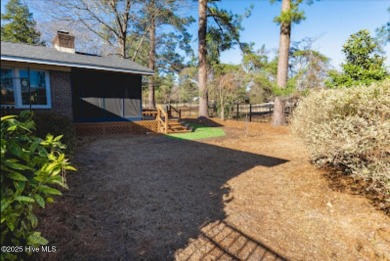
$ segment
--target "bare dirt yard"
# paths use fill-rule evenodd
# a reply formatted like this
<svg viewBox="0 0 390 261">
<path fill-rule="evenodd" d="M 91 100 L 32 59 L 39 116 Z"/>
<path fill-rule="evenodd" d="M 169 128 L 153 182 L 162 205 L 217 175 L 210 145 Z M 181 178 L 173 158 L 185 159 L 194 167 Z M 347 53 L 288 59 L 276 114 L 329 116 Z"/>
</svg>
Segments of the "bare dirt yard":
<svg viewBox="0 0 390 261">
<path fill-rule="evenodd" d="M 74 162 L 78 168 L 78 173 L 68 173 L 69 190 L 44 212 L 40 213 L 40 224 L 38 228 L 56 249 L 55 253 L 35 254 L 34 258 L 45 260 L 390 260 L 390 218 L 382 211 L 376 209 L 366 197 L 332 190 L 324 172 L 311 165 L 306 151 L 302 143 L 290 133 L 288 127 L 274 128 L 267 124 L 222 122 L 226 136 L 195 141 L 173 139 L 162 135 L 93 137 L 79 139 Z"/>
</svg>

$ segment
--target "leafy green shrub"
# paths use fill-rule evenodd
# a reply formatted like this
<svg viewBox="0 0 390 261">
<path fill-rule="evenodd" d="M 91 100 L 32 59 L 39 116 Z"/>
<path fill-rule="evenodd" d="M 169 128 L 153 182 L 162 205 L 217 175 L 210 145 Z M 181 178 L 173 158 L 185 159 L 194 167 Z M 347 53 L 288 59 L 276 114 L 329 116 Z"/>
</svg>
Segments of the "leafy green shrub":
<svg viewBox="0 0 390 261">
<path fill-rule="evenodd" d="M 39 137 L 43 139 L 49 134 L 56 136 L 63 135 L 62 141 L 66 146 L 66 153 L 72 155 L 74 151 L 75 141 L 75 131 L 73 123 L 70 119 L 65 116 L 53 113 L 47 113 L 35 112 L 33 116 L 33 120 L 35 121 L 36 125 L 36 129 L 35 134 Z"/>
<path fill-rule="evenodd" d="M 38 220 L 34 213 L 34 208 L 38 206 L 44 208 L 47 203 L 53 202 L 53 196 L 57 195 L 61 195 L 61 192 L 52 186 L 67 187 L 64 174 L 66 170 L 76 170 L 69 163 L 62 151 L 64 145 L 60 143 L 61 136 L 54 137 L 50 134 L 44 139 L 33 136 L 34 123 L 31 119 L 31 113 L 27 111 L 21 113 L 19 117 L 12 115 L 1 117 L 1 246 L 32 246 L 36 247 L 49 243 L 46 239 L 42 237 L 40 232 L 34 231 L 38 224 Z M 22 257 L 26 254 L 23 249 L 22 253 L 14 254 L 1 251 L 1 260 L 14 260 Z"/>
<path fill-rule="evenodd" d="M 311 153 L 313 161 L 321 166 L 329 166 L 343 169 L 345 172 L 372 182 L 378 188 L 384 188 L 390 196 L 390 79 L 368 86 L 330 90 L 324 90 L 312 93 L 301 101 L 294 113 L 293 128 L 298 135 L 303 138 Z"/>
<path fill-rule="evenodd" d="M 326 82 L 326 86 L 333 88 L 342 86 L 349 87 L 359 85 L 369 85 L 374 82 L 380 81 L 390 77 L 384 62 L 386 58 L 381 55 L 380 47 L 375 39 L 370 36 L 370 32 L 367 30 L 361 30 L 358 32 L 351 35 L 343 47 L 343 51 L 346 57 L 345 63 L 341 65 L 343 71 L 340 73 L 334 70 L 329 72 L 329 78 Z"/>
</svg>

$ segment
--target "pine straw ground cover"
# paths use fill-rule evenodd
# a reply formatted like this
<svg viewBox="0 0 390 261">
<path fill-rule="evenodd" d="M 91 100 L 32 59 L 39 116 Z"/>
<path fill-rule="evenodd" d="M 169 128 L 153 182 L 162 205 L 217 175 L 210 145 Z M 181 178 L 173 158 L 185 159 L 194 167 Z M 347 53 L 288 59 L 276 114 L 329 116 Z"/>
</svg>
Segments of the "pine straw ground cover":
<svg viewBox="0 0 390 261">
<path fill-rule="evenodd" d="M 249 124 L 233 122 L 220 122 L 227 136 L 199 141 L 178 140 L 156 135 L 144 136 L 116 136 L 79 140 L 75 158 L 79 172 L 68 176 L 70 190 L 43 214 L 39 229 L 58 250 L 54 253 L 35 255 L 36 259 L 53 260 L 376 260 L 390 260 L 390 218 L 373 206 L 368 199 L 362 196 L 332 190 L 324 173 L 310 164 L 307 152 L 300 141 L 290 134 L 289 128 L 273 128 L 266 124 Z"/>
</svg>

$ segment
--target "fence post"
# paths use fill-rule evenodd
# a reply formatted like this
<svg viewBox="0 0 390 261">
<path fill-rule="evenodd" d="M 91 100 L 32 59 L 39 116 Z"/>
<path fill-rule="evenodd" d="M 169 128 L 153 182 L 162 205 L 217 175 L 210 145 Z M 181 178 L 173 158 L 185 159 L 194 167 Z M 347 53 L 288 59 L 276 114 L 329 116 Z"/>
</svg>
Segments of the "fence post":
<svg viewBox="0 0 390 261">
<path fill-rule="evenodd" d="M 237 102 L 236 116 L 236 120 L 238 121 L 239 115 L 239 105 Z"/>
<path fill-rule="evenodd" d="M 249 104 L 249 122 L 251 122 L 252 110 L 252 104 Z"/>
<path fill-rule="evenodd" d="M 157 128 L 157 132 L 160 132 L 161 127 L 160 126 L 160 120 L 161 118 L 160 109 L 161 108 L 157 107 L 157 120 L 158 124 Z"/>
</svg>

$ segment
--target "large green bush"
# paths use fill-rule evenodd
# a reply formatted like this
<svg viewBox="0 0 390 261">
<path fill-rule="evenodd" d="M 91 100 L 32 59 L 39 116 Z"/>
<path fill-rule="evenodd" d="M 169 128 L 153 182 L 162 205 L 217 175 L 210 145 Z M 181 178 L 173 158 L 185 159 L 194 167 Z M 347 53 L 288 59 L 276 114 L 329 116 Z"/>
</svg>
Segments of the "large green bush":
<svg viewBox="0 0 390 261">
<path fill-rule="evenodd" d="M 358 32 L 351 35 L 343 47 L 343 51 L 346 57 L 345 63 L 341 64 L 342 72 L 332 71 L 329 72 L 329 79 L 325 82 L 328 86 L 333 88 L 341 86 L 350 87 L 357 85 L 370 85 L 371 83 L 383 80 L 389 77 L 384 61 L 385 61 L 385 57 L 381 55 L 380 47 L 378 43 L 370 34 L 368 30 L 361 30 Z"/>
<path fill-rule="evenodd" d="M 387 194 L 390 195 L 390 79 L 368 86 L 361 86 L 331 90 L 323 90 L 312 93 L 301 101 L 294 113 L 293 128 L 306 143 L 311 153 L 313 161 L 321 166 L 328 166 L 342 169 L 347 173 L 368 180 L 375 188 L 384 188 Z"/>
<path fill-rule="evenodd" d="M 70 119 L 65 116 L 50 112 L 34 112 L 33 119 L 36 124 L 35 132 L 36 136 L 44 139 L 48 133 L 55 136 L 63 135 L 61 142 L 66 145 L 66 153 L 72 155 L 74 151 L 75 141 L 75 131 L 73 123 Z"/>
<path fill-rule="evenodd" d="M 53 196 L 62 194 L 55 186 L 67 188 L 64 175 L 66 170 L 75 170 L 70 164 L 62 151 L 66 147 L 60 142 L 61 136 L 56 137 L 49 135 L 44 139 L 39 138 L 32 135 L 34 124 L 31 113 L 27 111 L 21 113 L 20 117 L 14 116 L 7 116 L 1 117 L 1 245 L 13 247 L 22 246 L 32 246 L 37 247 L 48 243 L 46 239 L 42 237 L 40 232 L 34 231 L 38 224 L 38 220 L 34 213 L 34 208 L 39 207 L 44 208 L 47 203 L 53 202 Z M 24 249 L 17 248 L 7 249 L 2 248 L 1 257 L 2 260 L 11 260 L 20 259 L 27 254 Z"/>
</svg>

